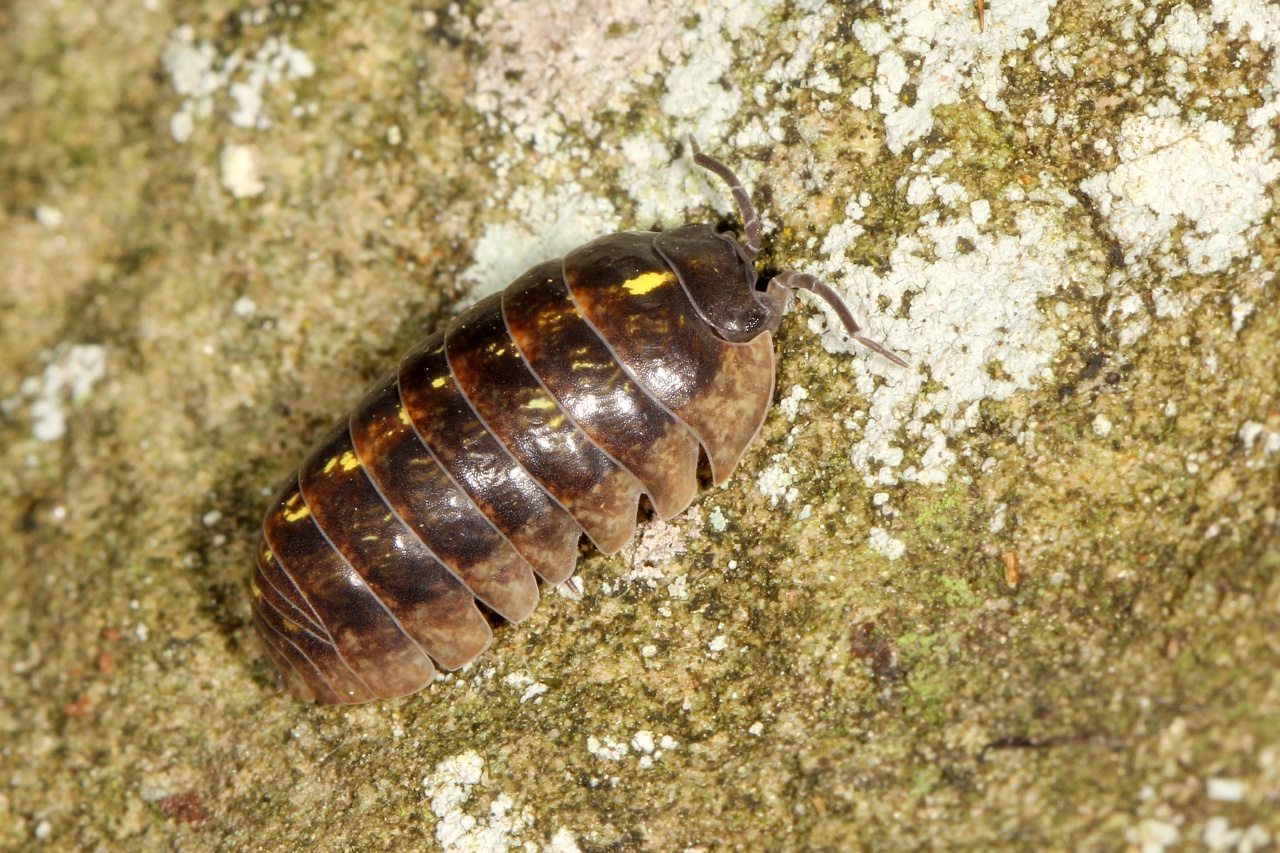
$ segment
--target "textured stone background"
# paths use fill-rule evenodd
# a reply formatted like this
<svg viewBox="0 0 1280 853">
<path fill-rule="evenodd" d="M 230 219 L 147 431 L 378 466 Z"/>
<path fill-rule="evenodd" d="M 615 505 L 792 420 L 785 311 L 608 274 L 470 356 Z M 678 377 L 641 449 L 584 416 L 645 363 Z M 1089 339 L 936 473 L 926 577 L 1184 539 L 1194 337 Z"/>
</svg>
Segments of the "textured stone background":
<svg viewBox="0 0 1280 853">
<path fill-rule="evenodd" d="M 1261 0 L 988 2 L 983 28 L 966 2 L 497 2 L 482 6 L 62 0 L 0 5 L 0 848 L 18 849 L 625 850 L 1000 848 L 1264 850 L 1280 841 L 1280 430 L 1276 206 L 1280 177 L 1280 9 Z M 672 525 L 646 524 L 633 547 L 608 560 L 584 547 L 581 601 L 554 594 L 478 663 L 410 699 L 342 710 L 303 707 L 280 694 L 247 625 L 246 581 L 255 529 L 269 492 L 320 430 L 411 343 L 530 264 L 607 231 L 729 216 L 726 193 L 680 158 L 688 131 L 743 172 L 767 218 L 769 263 L 822 272 L 913 366 L 902 371 L 843 343 L 814 304 L 801 302 L 779 333 L 778 405 L 740 471 Z"/>
</svg>

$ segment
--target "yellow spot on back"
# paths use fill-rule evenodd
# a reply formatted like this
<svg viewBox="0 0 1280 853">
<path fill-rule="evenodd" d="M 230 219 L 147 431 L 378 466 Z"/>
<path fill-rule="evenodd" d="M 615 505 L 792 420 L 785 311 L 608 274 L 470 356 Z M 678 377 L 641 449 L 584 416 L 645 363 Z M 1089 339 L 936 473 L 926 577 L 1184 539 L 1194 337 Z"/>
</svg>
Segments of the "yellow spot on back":
<svg viewBox="0 0 1280 853">
<path fill-rule="evenodd" d="M 344 472 L 348 472 L 357 468 L 361 464 L 353 452 L 348 451 L 343 454 L 340 461 Z"/>
<path fill-rule="evenodd" d="M 542 396 L 532 398 L 529 402 L 524 404 L 524 408 L 541 411 L 554 409 L 556 406 L 555 402 L 548 397 Z"/>
<path fill-rule="evenodd" d="M 434 379 L 431 384 L 433 388 L 440 388 L 444 386 L 446 382 L 446 377 L 439 377 Z"/>
<path fill-rule="evenodd" d="M 399 408 L 398 416 L 401 423 L 407 426 L 411 426 L 411 420 L 406 408 L 402 404 Z"/>
<path fill-rule="evenodd" d="M 295 522 L 305 518 L 310 515 L 310 510 L 308 506 L 304 505 L 297 509 L 284 512 L 282 517 L 288 522 Z"/>
<path fill-rule="evenodd" d="M 669 272 L 649 272 L 643 273 L 623 283 L 622 287 L 633 295 L 638 296 L 646 294 L 661 286 L 674 281 L 673 273 Z"/>
</svg>

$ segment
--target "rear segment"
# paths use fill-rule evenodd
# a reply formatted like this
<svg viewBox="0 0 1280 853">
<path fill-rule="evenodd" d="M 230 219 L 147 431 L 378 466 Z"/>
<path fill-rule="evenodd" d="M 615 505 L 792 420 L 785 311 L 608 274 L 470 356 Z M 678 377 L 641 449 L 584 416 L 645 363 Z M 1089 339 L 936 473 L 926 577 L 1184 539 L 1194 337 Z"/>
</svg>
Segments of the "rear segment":
<svg viewBox="0 0 1280 853">
<path fill-rule="evenodd" d="M 324 536 L 300 492 L 294 476 L 274 502 L 264 523 L 264 537 L 260 547 L 254 599 L 256 622 L 268 648 L 291 663 L 295 677 L 283 670 L 286 684 L 297 696 L 327 703 L 358 702 L 404 695 L 419 690 L 433 678 L 434 668 L 424 649 L 411 639 L 371 588 Z M 296 621 L 270 607 L 271 591 L 289 601 L 308 621 Z"/>
</svg>

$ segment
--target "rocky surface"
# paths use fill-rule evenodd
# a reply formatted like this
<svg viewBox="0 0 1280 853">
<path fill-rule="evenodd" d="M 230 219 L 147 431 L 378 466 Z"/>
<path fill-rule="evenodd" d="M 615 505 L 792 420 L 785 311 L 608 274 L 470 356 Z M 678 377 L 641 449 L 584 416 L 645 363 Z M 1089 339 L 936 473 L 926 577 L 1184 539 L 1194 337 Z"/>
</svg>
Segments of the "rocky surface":
<svg viewBox="0 0 1280 853">
<path fill-rule="evenodd" d="M 1280 12 L 1262 0 L 979 3 L 502 2 L 443 6 L 65 0 L 0 9 L 0 804 L 0 847 L 14 849 L 629 850 L 997 848 L 1265 850 L 1280 840 L 1280 429 L 1276 206 L 1280 175 Z M 246 584 L 257 524 L 269 492 L 321 430 L 410 344 L 531 264 L 604 232 L 731 217 L 726 193 L 681 157 L 686 133 L 743 172 L 766 218 L 767 264 L 822 273 L 912 366 L 904 371 L 846 344 L 817 305 L 802 299 L 779 332 L 777 406 L 738 473 L 671 524 L 646 523 L 632 546 L 610 559 L 584 547 L 581 600 L 544 590 L 544 604 L 478 662 L 408 699 L 340 710 L 301 706 L 279 692 L 249 627 Z"/>
</svg>

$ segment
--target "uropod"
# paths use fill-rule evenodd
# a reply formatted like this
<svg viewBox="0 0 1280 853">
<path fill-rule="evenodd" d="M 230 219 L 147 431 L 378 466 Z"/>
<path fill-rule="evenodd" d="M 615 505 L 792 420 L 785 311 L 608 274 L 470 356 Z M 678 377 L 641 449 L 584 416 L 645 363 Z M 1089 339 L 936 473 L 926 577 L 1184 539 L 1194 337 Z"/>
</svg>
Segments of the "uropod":
<svg viewBox="0 0 1280 853">
<path fill-rule="evenodd" d="M 342 421 L 323 436 L 273 500 L 264 520 L 251 586 L 253 622 L 283 682 L 298 699 L 335 705 L 410 695 L 431 682 L 437 667 L 452 671 L 471 661 L 492 643 L 491 617 L 520 623 L 539 603 L 538 579 L 558 585 L 573 575 L 582 534 L 606 555 L 617 552 L 633 537 L 642 493 L 664 521 L 685 510 L 697 494 L 700 449 L 716 486 L 725 483 L 764 421 L 774 389 L 772 338 L 794 289 L 809 290 L 830 304 L 853 339 L 900 366 L 906 362 L 864 335 L 837 294 L 810 274 L 784 270 L 759 288 L 754 260 L 761 250 L 761 226 L 744 186 L 728 167 L 702 153 L 691 139 L 694 162 L 729 183 L 744 225 L 740 239 L 698 223 L 663 232 L 625 232 L 604 236 L 527 271 L 499 293 L 482 300 L 409 352 Z"/>
</svg>

